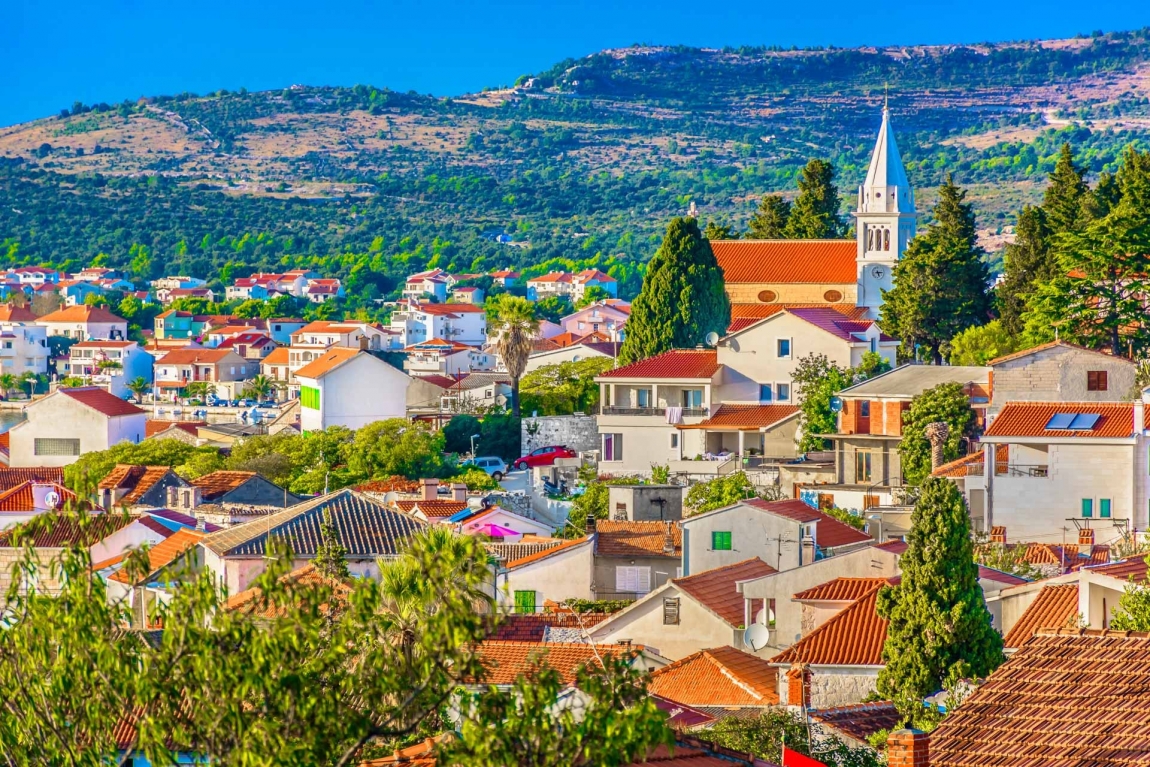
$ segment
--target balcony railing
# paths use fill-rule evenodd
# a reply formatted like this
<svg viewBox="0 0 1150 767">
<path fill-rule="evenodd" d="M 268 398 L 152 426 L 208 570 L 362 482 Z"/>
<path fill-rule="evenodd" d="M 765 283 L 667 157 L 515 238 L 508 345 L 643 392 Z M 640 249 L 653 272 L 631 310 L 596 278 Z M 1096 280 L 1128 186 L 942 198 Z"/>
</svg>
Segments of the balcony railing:
<svg viewBox="0 0 1150 767">
<path fill-rule="evenodd" d="M 664 416 L 668 407 L 632 407 L 602 406 L 600 415 L 648 416 Z M 709 416 L 709 408 L 682 408 L 682 417 L 701 417 Z"/>
<path fill-rule="evenodd" d="M 1048 465 L 1004 464 L 996 464 L 995 476 L 1023 477 L 1037 477 L 1044 478 L 1049 476 L 1049 470 Z"/>
</svg>

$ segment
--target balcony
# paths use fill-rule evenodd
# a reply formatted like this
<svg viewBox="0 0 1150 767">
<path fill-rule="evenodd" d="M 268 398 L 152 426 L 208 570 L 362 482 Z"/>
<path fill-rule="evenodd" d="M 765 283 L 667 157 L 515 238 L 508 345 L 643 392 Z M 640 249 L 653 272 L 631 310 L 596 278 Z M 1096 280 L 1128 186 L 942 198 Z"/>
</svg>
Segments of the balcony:
<svg viewBox="0 0 1150 767">
<path fill-rule="evenodd" d="M 603 406 L 600 411 L 600 415 L 643 416 L 662 416 L 666 414 L 667 407 L 631 407 Z M 705 417 L 710 415 L 709 408 L 682 408 L 682 417 Z"/>
<path fill-rule="evenodd" d="M 995 469 L 995 476 L 1018 477 L 1032 477 L 1045 478 L 1049 476 L 1049 465 L 1009 464 L 997 463 Z"/>
</svg>

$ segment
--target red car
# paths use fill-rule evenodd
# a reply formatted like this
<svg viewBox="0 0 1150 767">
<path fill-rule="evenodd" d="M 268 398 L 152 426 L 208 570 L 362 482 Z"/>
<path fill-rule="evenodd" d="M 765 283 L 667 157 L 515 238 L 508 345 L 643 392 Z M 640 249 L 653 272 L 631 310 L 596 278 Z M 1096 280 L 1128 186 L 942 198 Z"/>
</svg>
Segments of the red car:
<svg viewBox="0 0 1150 767">
<path fill-rule="evenodd" d="M 539 466 L 552 465 L 557 458 L 574 458 L 577 454 L 572 450 L 564 446 L 549 446 L 536 449 L 529 454 L 517 459 L 513 464 L 515 469 L 522 470 Z"/>
</svg>

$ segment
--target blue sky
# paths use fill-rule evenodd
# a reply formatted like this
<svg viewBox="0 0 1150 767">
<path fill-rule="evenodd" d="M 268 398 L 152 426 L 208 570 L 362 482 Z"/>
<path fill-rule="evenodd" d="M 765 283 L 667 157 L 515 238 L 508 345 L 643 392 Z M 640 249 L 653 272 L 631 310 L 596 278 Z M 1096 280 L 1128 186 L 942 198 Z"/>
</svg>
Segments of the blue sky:
<svg viewBox="0 0 1150 767">
<path fill-rule="evenodd" d="M 537 3 L 492 1 L 343 2 L 176 0 L 2 0 L 0 12 L 0 126 L 50 115 L 78 100 L 89 103 L 187 91 L 202 93 L 222 88 L 259 90 L 299 83 L 318 85 L 368 84 L 449 96 L 513 82 L 518 75 L 541 70 L 560 60 L 637 42 L 705 46 L 742 45 L 870 45 L 970 42 L 1068 36 L 1097 29 L 1110 31 L 1150 26 L 1150 3 L 1145 0 L 1100 0 L 1087 4 L 1065 0 L 967 0 L 961 4 L 924 0 L 918 2 L 731 0 L 719 3 L 690 0 Z"/>
</svg>

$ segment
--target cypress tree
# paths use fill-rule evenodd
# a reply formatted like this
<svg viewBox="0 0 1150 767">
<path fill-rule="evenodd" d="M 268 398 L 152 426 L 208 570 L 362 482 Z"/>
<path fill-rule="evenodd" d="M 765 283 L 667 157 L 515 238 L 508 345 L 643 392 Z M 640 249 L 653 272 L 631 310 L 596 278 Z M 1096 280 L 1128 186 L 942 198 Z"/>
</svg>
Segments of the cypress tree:
<svg viewBox="0 0 1150 767">
<path fill-rule="evenodd" d="M 708 221 L 703 233 L 704 238 L 709 241 L 722 240 L 734 240 L 739 239 L 740 235 L 733 227 L 727 224 L 721 224 L 715 221 Z"/>
<path fill-rule="evenodd" d="M 1004 661 L 1002 636 L 994 628 L 980 588 L 968 513 L 962 494 L 950 480 L 937 477 L 926 480 L 912 515 L 907 550 L 900 559 L 901 581 L 896 587 L 884 587 L 878 596 L 878 613 L 889 621 L 882 657 L 885 664 L 878 677 L 878 691 L 896 702 L 901 714 L 912 718 L 922 710 L 921 699 L 938 691 L 945 684 L 961 678 L 983 678 Z"/>
<path fill-rule="evenodd" d="M 749 222 L 747 237 L 751 239 L 782 239 L 791 213 L 791 203 L 779 195 L 765 195 L 762 200 L 756 213 Z"/>
<path fill-rule="evenodd" d="M 1050 229 L 1055 234 L 1080 231 L 1085 218 L 1084 202 L 1089 191 L 1084 179 L 1084 171 L 1074 163 L 1073 153 L 1069 144 L 1064 142 L 1054 171 L 1050 175 L 1049 184 L 1045 192 L 1043 206 Z"/>
<path fill-rule="evenodd" d="M 839 214 L 841 203 L 837 188 L 833 183 L 835 172 L 831 163 L 821 159 L 812 159 L 805 165 L 798 183 L 800 192 L 792 207 L 783 235 L 789 239 L 825 239 L 842 237 L 846 228 Z"/>
<path fill-rule="evenodd" d="M 350 575 L 346 559 L 346 549 L 341 543 L 329 509 L 325 509 L 320 526 L 320 543 L 313 561 L 316 570 L 328 578 L 346 580 Z"/>
<path fill-rule="evenodd" d="M 1006 247 L 1004 257 L 1004 283 L 998 288 L 1000 318 L 1007 331 L 1016 335 L 1023 331 L 1027 303 L 1036 286 L 1048 282 L 1056 277 L 1058 268 L 1057 259 L 1051 248 L 1051 233 L 1044 208 L 1026 206 L 1019 215 L 1015 241 Z"/>
<path fill-rule="evenodd" d="M 975 218 L 971 204 L 964 202 L 966 194 L 949 177 L 940 189 L 940 199 L 934 210 L 935 224 L 924 234 L 912 240 L 893 272 L 894 288 L 884 292 L 880 324 L 884 330 L 903 341 L 902 355 L 913 358 L 916 346 L 923 346 L 936 365 L 942 363 L 942 347 L 957 333 L 987 320 L 990 303 L 987 290 L 988 274 L 983 251 L 976 243 Z"/>
<path fill-rule="evenodd" d="M 626 330 L 626 337 L 620 351 L 620 363 L 627 364 L 676 348 L 690 348 L 702 343 L 709 332 L 724 333 L 730 322 L 730 305 L 724 290 L 723 274 L 707 241 L 702 235 L 694 218 L 675 218 L 670 222 L 663 242 L 648 266 L 641 291 L 634 301 Z"/>
</svg>

